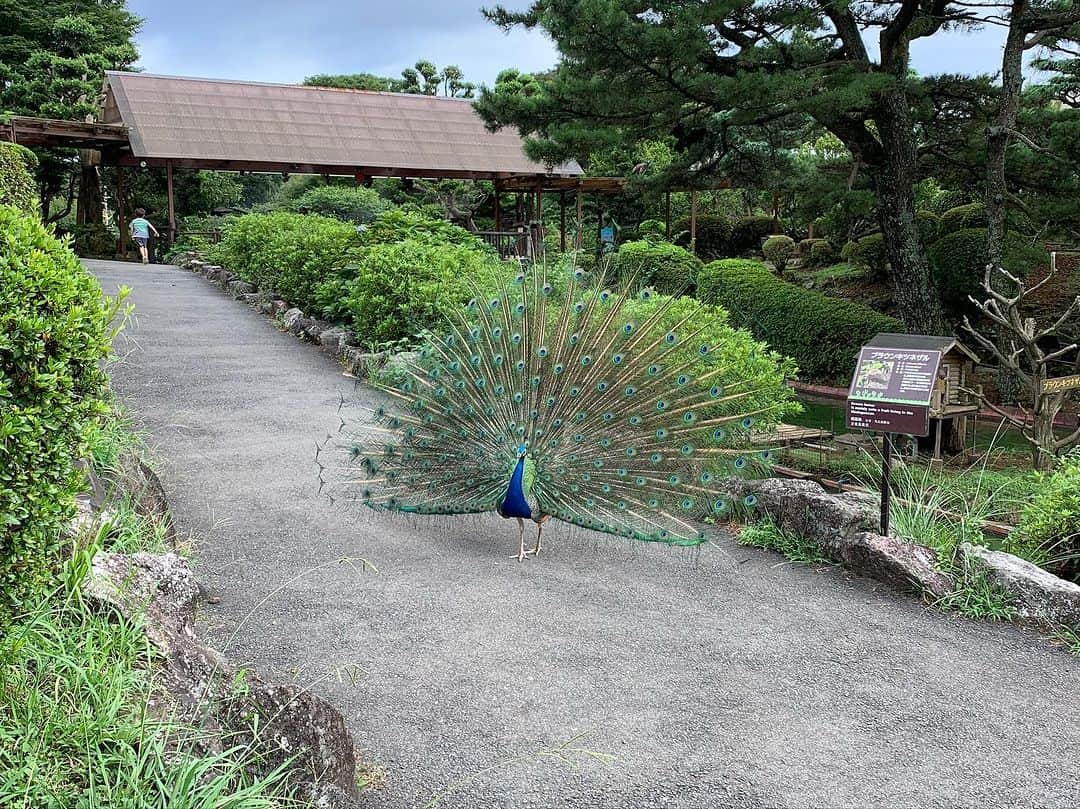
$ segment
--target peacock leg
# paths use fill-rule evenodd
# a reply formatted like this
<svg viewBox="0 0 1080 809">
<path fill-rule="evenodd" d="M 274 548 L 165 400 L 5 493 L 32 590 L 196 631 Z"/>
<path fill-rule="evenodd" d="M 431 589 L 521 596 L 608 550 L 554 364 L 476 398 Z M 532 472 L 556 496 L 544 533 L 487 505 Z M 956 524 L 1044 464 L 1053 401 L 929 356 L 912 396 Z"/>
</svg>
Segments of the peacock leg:
<svg viewBox="0 0 1080 809">
<path fill-rule="evenodd" d="M 521 517 L 517 518 L 517 521 L 519 528 L 519 552 L 516 557 L 512 556 L 511 558 L 517 558 L 519 562 L 524 561 L 526 554 L 524 543 L 524 521 Z"/>
<path fill-rule="evenodd" d="M 537 525 L 538 529 L 536 541 L 534 548 L 529 553 L 538 556 L 541 550 L 541 537 L 543 525 L 550 517 L 550 515 L 542 515 L 537 521 Z"/>
</svg>

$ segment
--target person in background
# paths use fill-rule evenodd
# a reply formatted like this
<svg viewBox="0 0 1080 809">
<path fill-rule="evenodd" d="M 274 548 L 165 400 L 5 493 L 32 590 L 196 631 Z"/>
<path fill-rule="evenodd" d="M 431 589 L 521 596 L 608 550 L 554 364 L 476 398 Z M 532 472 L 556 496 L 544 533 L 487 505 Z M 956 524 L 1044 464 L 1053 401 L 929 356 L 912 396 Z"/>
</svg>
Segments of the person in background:
<svg viewBox="0 0 1080 809">
<path fill-rule="evenodd" d="M 148 264 L 148 244 L 151 231 L 156 238 L 160 235 L 154 226 L 145 218 L 145 211 L 142 207 L 135 210 L 136 217 L 130 223 L 130 232 L 133 239 L 138 246 L 143 264 Z"/>
</svg>

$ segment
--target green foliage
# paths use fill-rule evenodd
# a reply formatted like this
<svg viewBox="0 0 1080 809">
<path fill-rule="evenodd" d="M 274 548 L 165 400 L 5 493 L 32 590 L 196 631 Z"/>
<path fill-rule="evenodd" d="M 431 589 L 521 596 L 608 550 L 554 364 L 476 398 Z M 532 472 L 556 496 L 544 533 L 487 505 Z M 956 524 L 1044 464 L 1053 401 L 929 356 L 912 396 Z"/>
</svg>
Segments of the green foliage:
<svg viewBox="0 0 1080 809">
<path fill-rule="evenodd" d="M 968 306 L 968 295 L 977 296 L 989 261 L 987 249 L 987 231 L 983 228 L 973 228 L 952 232 L 935 242 L 927 252 L 943 303 L 954 310 L 962 310 Z M 1049 264 L 1049 255 L 1045 250 L 1030 246 L 1025 239 L 1015 232 L 1008 232 L 1006 236 L 1003 257 L 1003 265 L 1006 270 L 1020 278 L 1026 278 L 1032 269 Z"/>
<path fill-rule="evenodd" d="M 696 275 L 702 265 L 701 261 L 679 246 L 665 242 L 635 241 L 623 243 L 611 257 L 609 266 L 612 276 L 624 284 L 632 279 L 638 287 L 653 287 L 659 292 L 670 295 L 693 292 Z"/>
<path fill-rule="evenodd" d="M 813 267 L 824 267 L 829 265 L 836 259 L 836 254 L 832 245 L 828 240 L 822 239 L 815 239 L 810 246 L 809 259 L 809 265 Z"/>
<path fill-rule="evenodd" d="M 321 185 L 309 189 L 288 203 L 291 210 L 298 212 L 319 214 L 359 225 L 371 222 L 377 215 L 392 207 L 377 192 L 369 188 Z"/>
<path fill-rule="evenodd" d="M 234 272 L 241 278 L 267 291 L 271 291 L 305 311 L 314 311 L 316 307 L 315 288 L 350 259 L 360 245 L 355 226 L 327 217 L 280 212 L 266 214 L 249 214 L 230 220 L 225 229 L 222 242 L 209 251 L 209 256 Z"/>
<path fill-rule="evenodd" d="M 71 251 L 33 217 L 0 205 L 0 593 L 0 623 L 50 581 L 58 560 L 61 530 L 74 515 L 74 497 L 85 477 L 77 463 L 83 457 L 89 428 L 102 413 L 107 380 L 100 364 L 109 353 L 112 335 L 109 324 L 113 312 L 99 287 Z"/>
<path fill-rule="evenodd" d="M 666 240 L 666 227 L 664 222 L 654 219 L 648 219 L 640 223 L 636 229 L 640 238 L 650 242 L 661 242 Z"/>
<path fill-rule="evenodd" d="M 973 565 L 967 565 L 960 573 L 959 580 L 954 591 L 935 602 L 937 606 L 945 610 L 956 611 L 970 618 L 981 620 L 1009 621 L 1016 617 L 1016 610 L 1009 596 L 989 578 L 986 572 Z"/>
<path fill-rule="evenodd" d="M 732 227 L 730 241 L 727 248 L 727 255 L 734 256 L 749 254 L 760 254 L 762 247 L 762 243 L 773 231 L 773 217 L 762 215 L 741 216 Z"/>
<path fill-rule="evenodd" d="M 358 73 L 356 74 L 319 74 L 306 77 L 302 83 L 306 86 L 357 90 L 391 92 L 398 91 L 400 87 L 400 80 L 368 73 Z"/>
<path fill-rule="evenodd" d="M 736 541 L 739 545 L 757 547 L 779 553 L 794 562 L 812 564 L 825 564 L 831 562 L 817 544 L 810 540 L 783 530 L 770 520 L 766 519 L 760 522 L 748 524 L 742 527 L 736 536 Z"/>
<path fill-rule="evenodd" d="M 942 214 L 939 221 L 938 236 L 943 237 L 961 230 L 966 230 L 978 228 L 985 229 L 987 222 L 985 204 L 981 202 L 974 202 L 951 208 Z"/>
<path fill-rule="evenodd" d="M 773 264 L 778 273 L 784 273 L 788 263 L 796 254 L 796 243 L 791 237 L 784 235 L 777 235 L 767 238 L 763 246 L 763 252 L 766 260 Z"/>
<path fill-rule="evenodd" d="M 732 324 L 748 329 L 776 350 L 793 358 L 808 379 L 846 382 L 850 377 L 859 348 L 877 332 L 896 332 L 904 330 L 899 322 L 858 304 L 822 295 L 789 283 L 773 275 L 763 263 L 754 260 L 728 259 L 709 263 L 698 273 L 698 297 L 703 301 L 724 307 L 729 312 Z"/>
<path fill-rule="evenodd" d="M 916 212 L 916 226 L 918 231 L 921 244 L 925 247 L 931 244 L 937 240 L 941 234 L 941 217 L 933 212 L 921 210 Z"/>
<path fill-rule="evenodd" d="M 695 254 L 706 260 L 724 257 L 730 254 L 733 225 L 728 219 L 719 215 L 703 214 L 697 216 L 695 222 Z M 690 233 L 690 217 L 684 217 L 673 223 L 673 234 L 677 236 L 677 241 L 681 246 L 689 247 Z"/>
<path fill-rule="evenodd" d="M 405 209 L 393 209 L 380 213 L 363 232 L 361 239 L 364 245 L 382 244 L 408 240 L 428 243 L 433 245 L 452 244 L 483 252 L 492 252 L 484 242 L 468 231 L 447 221 L 431 217 L 417 211 Z"/>
<path fill-rule="evenodd" d="M 35 155 L 23 147 L 7 141 L 0 141 L 0 205 L 10 205 L 24 212 L 33 214 L 38 212 L 38 196 L 33 174 L 38 162 Z"/>
<path fill-rule="evenodd" d="M 857 240 L 846 243 L 841 251 L 841 258 L 847 262 L 867 269 L 877 277 L 883 277 L 886 273 L 887 264 L 883 233 L 873 233 Z"/>
<path fill-rule="evenodd" d="M 76 253 L 81 256 L 113 258 L 116 252 L 116 236 L 100 222 L 94 222 L 85 224 L 76 225 L 72 231 L 73 242 L 72 246 Z"/>
<path fill-rule="evenodd" d="M 359 251 L 351 263 L 318 286 L 315 298 L 321 312 L 331 320 L 347 324 L 369 348 L 411 341 L 423 332 L 438 325 L 445 307 L 462 305 L 474 296 L 472 284 L 481 284 L 488 277 L 506 274 L 506 267 L 486 253 L 461 244 L 437 243 L 428 238 L 403 240 L 370 245 Z"/>
<path fill-rule="evenodd" d="M 1031 489 L 1033 493 L 1023 510 L 1016 529 L 1009 537 L 1005 547 L 1008 551 L 1074 580 L 1080 579 L 1080 454 L 1067 455 L 1052 473 L 1039 475 Z"/>
</svg>

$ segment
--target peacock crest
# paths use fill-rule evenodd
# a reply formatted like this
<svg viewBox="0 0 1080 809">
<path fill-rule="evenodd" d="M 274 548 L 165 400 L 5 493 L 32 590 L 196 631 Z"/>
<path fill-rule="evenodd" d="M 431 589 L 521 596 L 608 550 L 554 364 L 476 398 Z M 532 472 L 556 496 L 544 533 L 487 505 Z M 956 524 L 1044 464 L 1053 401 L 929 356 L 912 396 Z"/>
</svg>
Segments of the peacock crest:
<svg viewBox="0 0 1080 809">
<path fill-rule="evenodd" d="M 703 335 L 708 331 L 699 306 L 629 288 L 616 291 L 591 283 L 582 270 L 550 279 L 542 267 L 518 274 L 492 295 L 480 292 L 464 307 L 448 316 L 444 332 L 429 339 L 393 382 L 375 382 L 389 400 L 374 410 L 374 425 L 351 443 L 350 452 L 361 501 L 371 508 L 418 514 L 443 515 L 496 511 L 505 517 L 542 524 L 550 518 L 637 540 L 683 545 L 700 544 L 706 537 L 699 520 L 705 513 L 724 514 L 732 505 L 719 484 L 724 477 L 767 459 L 769 453 L 752 453 L 746 438 L 757 412 L 752 384 L 734 378 L 733 370 Z M 526 555 L 523 537 L 518 559 Z"/>
</svg>

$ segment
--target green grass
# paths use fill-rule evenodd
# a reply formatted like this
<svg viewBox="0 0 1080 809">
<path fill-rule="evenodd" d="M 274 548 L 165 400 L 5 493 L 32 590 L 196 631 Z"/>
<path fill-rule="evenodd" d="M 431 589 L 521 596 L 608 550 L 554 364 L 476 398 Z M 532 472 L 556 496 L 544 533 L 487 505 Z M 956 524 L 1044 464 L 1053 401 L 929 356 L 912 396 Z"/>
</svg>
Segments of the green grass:
<svg viewBox="0 0 1080 809">
<path fill-rule="evenodd" d="M 994 584 L 984 571 L 974 571 L 970 567 L 958 572 L 956 589 L 936 602 L 936 606 L 947 611 L 954 611 L 973 619 L 1003 621 L 1010 621 L 1016 618 L 1016 610 L 1009 596 Z"/>
<path fill-rule="evenodd" d="M 1050 640 L 1062 646 L 1071 654 L 1080 658 L 1080 625 L 1075 627 L 1061 626 L 1054 629 L 1049 636 Z"/>
<path fill-rule="evenodd" d="M 743 526 L 736 538 L 738 544 L 744 546 L 754 546 L 779 553 L 794 562 L 813 564 L 832 563 L 814 542 L 781 529 L 768 519 Z"/>
<path fill-rule="evenodd" d="M 869 274 L 867 269 L 844 262 L 822 268 L 810 270 L 802 270 L 798 272 L 797 281 L 813 280 L 817 287 L 827 286 L 832 283 L 863 278 Z"/>
</svg>

